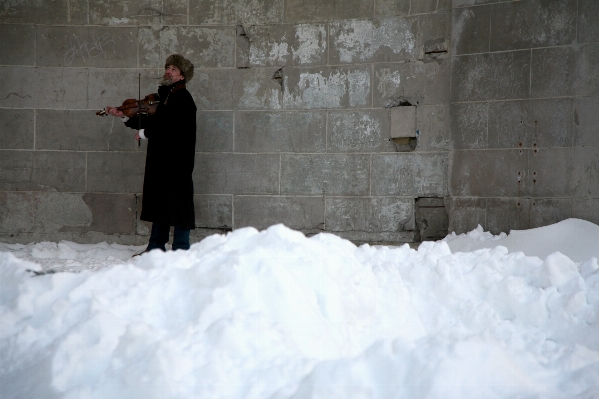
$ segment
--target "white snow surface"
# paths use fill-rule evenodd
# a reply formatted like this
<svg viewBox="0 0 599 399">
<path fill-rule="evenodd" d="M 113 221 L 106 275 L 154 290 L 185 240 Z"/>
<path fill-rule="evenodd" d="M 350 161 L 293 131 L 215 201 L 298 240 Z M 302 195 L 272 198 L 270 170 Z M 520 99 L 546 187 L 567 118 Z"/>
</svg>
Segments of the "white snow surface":
<svg viewBox="0 0 599 399">
<path fill-rule="evenodd" d="M 390 398 L 426 399 L 535 398 L 599 398 L 599 226 L 574 218 L 549 226 L 495 237 L 479 228 L 465 235 L 450 235 L 444 241 L 422 243 L 417 251 L 406 245 L 397 248 L 357 246 L 330 233 L 308 237 L 278 224 L 260 232 L 246 227 L 225 235 L 212 235 L 185 251 L 153 252 L 131 259 L 142 247 L 101 244 L 83 245 L 72 243 L 0 244 L 0 398 L 112 399 L 195 398 L 317 399 Z"/>
</svg>

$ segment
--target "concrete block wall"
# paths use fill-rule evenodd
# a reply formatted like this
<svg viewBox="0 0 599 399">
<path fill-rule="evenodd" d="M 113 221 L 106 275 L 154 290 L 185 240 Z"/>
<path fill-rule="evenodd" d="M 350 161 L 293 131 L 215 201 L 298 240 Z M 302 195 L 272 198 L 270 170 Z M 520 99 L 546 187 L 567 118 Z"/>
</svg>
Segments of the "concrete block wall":
<svg viewBox="0 0 599 399">
<path fill-rule="evenodd" d="M 596 0 L 526 0 L 516 1 L 454 0 L 452 13 L 451 152 L 449 160 L 450 230 L 465 232 L 481 224 L 485 229 L 496 232 L 541 227 L 573 216 L 599 224 L 599 5 Z"/>
<path fill-rule="evenodd" d="M 195 76 L 188 86 L 198 106 L 198 130 L 194 179 L 197 228 L 193 240 L 248 225 L 262 229 L 279 222 L 309 234 L 327 230 L 358 242 L 413 242 L 416 232 L 415 199 L 419 197 L 448 197 L 449 187 L 451 108 L 470 104 L 450 92 L 451 67 L 459 58 L 452 58 L 452 6 L 448 0 L 175 0 L 164 1 L 94 0 L 79 2 L 59 0 L 39 2 L 9 2 L 0 7 L 0 241 L 21 242 L 65 239 L 82 242 L 114 241 L 136 245 L 147 241 L 148 224 L 138 221 L 146 146 L 137 147 L 131 131 L 116 119 L 95 117 L 95 111 L 137 96 L 140 73 L 142 95 L 154 92 L 167 55 L 178 51 L 196 64 Z M 414 152 L 398 152 L 390 140 L 390 108 L 406 101 L 417 107 L 418 145 Z"/>
</svg>

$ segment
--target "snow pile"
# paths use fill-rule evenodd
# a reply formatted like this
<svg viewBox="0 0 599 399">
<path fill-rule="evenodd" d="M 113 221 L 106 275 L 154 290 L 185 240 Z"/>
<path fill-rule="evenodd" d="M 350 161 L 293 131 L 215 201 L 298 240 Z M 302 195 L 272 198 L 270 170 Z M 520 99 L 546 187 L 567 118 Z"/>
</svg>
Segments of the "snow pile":
<svg viewBox="0 0 599 399">
<path fill-rule="evenodd" d="M 543 259 L 552 253 L 558 251 L 575 261 L 582 262 L 592 257 L 599 258 L 599 226 L 584 220 L 571 218 L 549 226 L 527 230 L 512 230 L 509 235 L 502 233 L 496 236 L 484 231 L 480 225 L 474 230 L 466 234 L 459 235 L 451 234 L 444 239 L 449 245 L 452 252 L 467 252 L 479 249 L 501 246 L 508 248 L 510 252 L 522 252 L 529 256 L 536 256 Z"/>
<path fill-rule="evenodd" d="M 321 234 L 310 238 L 279 225 L 260 232 L 248 227 L 223 236 L 211 236 L 184 252 L 152 252 L 129 262 L 82 273 L 58 273 L 31 277 L 31 271 L 42 267 L 0 251 L 0 391 L 2 398 L 275 398 L 382 398 L 478 398 L 539 397 L 548 398 L 595 398 L 599 396 L 599 265 L 595 257 L 577 263 L 557 251 L 544 259 L 508 252 L 507 247 L 452 253 L 447 242 L 423 243 L 417 251 L 405 245 L 398 248 L 356 246 L 331 234 Z"/>
</svg>

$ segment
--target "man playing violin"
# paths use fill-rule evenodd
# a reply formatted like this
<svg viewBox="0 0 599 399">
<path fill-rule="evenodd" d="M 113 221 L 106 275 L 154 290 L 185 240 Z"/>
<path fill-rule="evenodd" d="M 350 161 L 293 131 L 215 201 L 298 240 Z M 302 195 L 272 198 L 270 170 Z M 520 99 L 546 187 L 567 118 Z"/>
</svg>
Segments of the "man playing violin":
<svg viewBox="0 0 599 399">
<path fill-rule="evenodd" d="M 165 65 L 165 72 L 161 80 L 158 90 L 159 103 L 154 114 L 140 115 L 128 118 L 116 107 L 106 107 L 106 114 L 122 118 L 126 126 L 136 130 L 135 140 L 148 140 L 143 189 L 141 220 L 152 222 L 151 236 L 145 252 L 155 249 L 165 250 L 165 245 L 169 240 L 170 226 L 174 226 L 174 233 L 172 249 L 187 249 L 191 246 L 189 241 L 190 229 L 195 228 L 192 173 L 194 166 L 196 131 L 196 108 L 194 100 L 184 84 L 193 78 L 194 66 L 190 61 L 178 54 L 168 56 Z"/>
</svg>

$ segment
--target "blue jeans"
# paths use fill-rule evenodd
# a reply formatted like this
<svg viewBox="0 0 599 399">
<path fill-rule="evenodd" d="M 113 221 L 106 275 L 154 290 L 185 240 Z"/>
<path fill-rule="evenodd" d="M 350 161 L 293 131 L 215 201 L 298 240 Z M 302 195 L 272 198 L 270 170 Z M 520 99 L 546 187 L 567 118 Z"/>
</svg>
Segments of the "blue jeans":
<svg viewBox="0 0 599 399">
<path fill-rule="evenodd" d="M 161 223 L 153 222 L 148 246 L 146 250 L 149 251 L 155 249 L 161 249 L 162 251 L 166 251 L 165 245 L 169 240 L 169 236 L 170 226 Z M 181 250 L 186 250 L 190 248 L 189 235 L 190 237 L 190 229 L 186 229 L 175 226 L 173 239 L 172 250 L 183 249 Z"/>
</svg>

